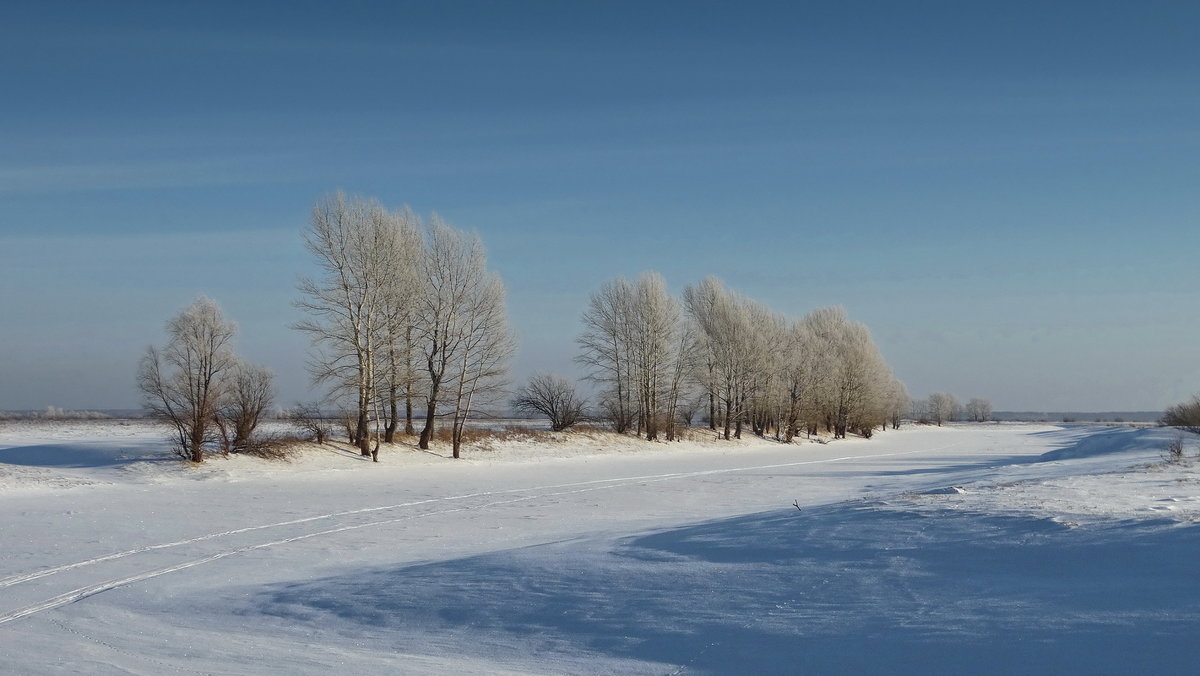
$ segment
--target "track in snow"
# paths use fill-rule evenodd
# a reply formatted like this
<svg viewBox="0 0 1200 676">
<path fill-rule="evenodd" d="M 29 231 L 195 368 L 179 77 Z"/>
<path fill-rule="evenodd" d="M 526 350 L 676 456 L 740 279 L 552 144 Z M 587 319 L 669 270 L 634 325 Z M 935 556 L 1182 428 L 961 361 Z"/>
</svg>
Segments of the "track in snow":
<svg viewBox="0 0 1200 676">
<path fill-rule="evenodd" d="M 733 473 L 919 454 L 950 448 L 953 444 L 933 449 L 842 457 L 708 470 L 614 478 L 440 497 L 395 504 L 348 510 L 206 534 L 201 536 L 121 551 L 93 558 L 0 579 L 0 589 L 128 557 L 251 532 L 312 523 L 344 517 L 417 507 L 423 505 L 523 494 L 519 497 L 345 525 L 223 550 L 174 565 L 154 568 L 136 574 L 114 578 L 76 588 L 34 604 L 0 614 L 0 625 L 75 602 L 102 592 L 158 577 L 240 554 L 319 537 L 440 515 L 484 509 L 540 499 L 616 488 L 642 483 L 652 483 Z"/>
</svg>

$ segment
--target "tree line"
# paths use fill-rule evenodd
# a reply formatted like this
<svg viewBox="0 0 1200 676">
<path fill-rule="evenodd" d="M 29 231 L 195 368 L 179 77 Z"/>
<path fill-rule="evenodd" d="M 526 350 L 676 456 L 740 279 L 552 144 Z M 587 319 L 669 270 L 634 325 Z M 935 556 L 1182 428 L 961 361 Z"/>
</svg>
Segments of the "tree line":
<svg viewBox="0 0 1200 676">
<path fill-rule="evenodd" d="M 946 422 L 964 420 L 975 422 L 985 422 L 990 420 L 992 416 L 992 406 L 989 400 L 981 398 L 972 398 L 964 405 L 952 394 L 941 392 L 935 392 L 925 399 L 913 402 L 911 418 L 923 423 L 941 425 Z"/>
<path fill-rule="evenodd" d="M 842 307 L 819 308 L 796 320 L 725 288 L 719 279 L 711 276 L 685 287 L 679 299 L 671 296 L 661 275 L 650 271 L 633 281 L 621 278 L 608 282 L 591 295 L 584 316 L 577 361 L 587 370 L 587 378 L 600 387 L 598 409 L 618 433 L 631 431 L 648 439 L 675 439 L 679 423 L 690 424 L 696 413 L 706 410 L 708 425 L 725 439 L 740 438 L 746 426 L 755 434 L 789 442 L 800 434 L 813 435 L 824 429 L 836 438 L 851 432 L 870 437 L 876 428 L 898 427 L 910 404 L 907 390 L 893 375 L 864 324 L 849 319 Z"/>
<path fill-rule="evenodd" d="M 378 461 L 380 445 L 420 431 L 417 446 L 428 449 L 438 427 L 447 425 L 454 458 L 459 457 L 466 421 L 482 407 L 501 401 L 515 344 L 506 314 L 504 282 L 487 265 L 486 250 L 478 235 L 457 229 L 434 214 L 425 220 L 406 207 L 391 210 L 372 199 L 336 192 L 315 203 L 303 240 L 318 273 L 300 280 L 295 304 L 306 316 L 292 327 L 308 336 L 313 344 L 307 366 L 314 383 L 330 392 L 324 403 L 299 406 L 302 418 L 318 416 L 323 405 L 333 405 L 347 414 L 347 436 L 363 455 Z M 744 429 L 785 442 L 824 431 L 840 438 L 852 433 L 870 437 L 876 429 L 899 426 L 911 403 L 904 385 L 895 378 L 864 324 L 850 319 L 840 307 L 819 308 L 799 318 L 789 317 L 728 289 L 714 276 L 686 286 L 678 298 L 670 294 L 661 275 L 649 271 L 633 281 L 617 277 L 591 294 L 583 315 L 577 360 L 599 392 L 590 417 L 605 420 L 616 432 L 672 441 L 700 415 L 726 439 L 741 438 Z M 236 327 L 212 300 L 200 298 L 168 323 L 166 348 L 149 348 L 138 373 L 148 410 L 174 423 L 180 454 L 200 462 L 206 447 L 237 451 L 246 446 L 273 394 L 271 372 L 238 359 L 230 346 Z M 515 409 L 547 415 L 554 429 L 564 429 L 585 418 L 587 402 L 568 379 L 537 373 L 509 401 Z"/>
<path fill-rule="evenodd" d="M 307 366 L 315 385 L 325 386 L 330 394 L 325 403 L 350 412 L 349 439 L 363 454 L 377 461 L 380 443 L 392 443 L 402 423 L 404 434 L 415 434 L 414 410 L 420 409 L 423 419 L 418 446 L 427 450 L 440 419 L 448 422 L 454 458 L 459 457 L 464 428 L 470 414 L 502 392 L 514 347 L 505 309 L 505 289 L 498 275 L 487 268 L 486 251 L 478 235 L 454 228 L 435 215 L 424 221 L 407 207 L 390 211 L 374 200 L 337 192 L 316 203 L 303 241 L 317 263 L 318 275 L 300 280 L 298 306 L 308 317 L 292 327 L 310 336 L 313 346 Z M 248 444 L 263 411 L 271 404 L 273 391 L 270 371 L 241 362 L 230 348 L 236 325 L 224 318 L 215 302 L 202 297 L 168 322 L 166 348 L 149 347 L 139 369 L 138 383 L 148 412 L 172 422 L 180 455 L 200 463 L 207 448 L 239 451 Z M 320 415 L 320 405 L 298 406 L 302 418 Z"/>
</svg>

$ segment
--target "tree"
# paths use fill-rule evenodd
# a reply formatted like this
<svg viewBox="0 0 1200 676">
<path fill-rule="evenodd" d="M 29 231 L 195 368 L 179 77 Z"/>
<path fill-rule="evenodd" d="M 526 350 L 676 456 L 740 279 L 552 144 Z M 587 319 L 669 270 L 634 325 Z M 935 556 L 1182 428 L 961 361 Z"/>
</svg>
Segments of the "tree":
<svg viewBox="0 0 1200 676">
<path fill-rule="evenodd" d="M 593 293 L 583 317 L 584 330 L 578 340 L 581 350 L 577 360 L 588 369 L 587 378 L 605 386 L 598 403 L 622 433 L 633 424 L 651 440 L 665 427 L 668 440 L 673 438 L 675 420 L 707 404 L 709 427 L 727 439 L 740 438 L 745 423 L 760 437 L 773 430 L 777 440 L 790 442 L 802 429 L 812 436 L 822 426 L 839 438 L 851 431 L 869 437 L 877 427 L 896 426 L 909 401 L 902 385 L 895 379 L 864 324 L 850 321 L 842 308 L 819 308 L 796 322 L 726 288 L 713 276 L 684 288 L 681 304 L 667 295 L 662 277 L 650 272 L 633 283 L 618 278 Z M 700 402 L 694 400 L 691 388 L 700 389 Z"/>
<path fill-rule="evenodd" d="M 646 272 L 633 282 L 620 278 L 605 284 L 590 297 L 588 310 L 583 315 L 584 330 L 578 340 L 580 351 L 577 361 L 587 368 L 588 378 L 607 387 L 600 404 L 620 434 L 636 425 L 636 432 L 653 441 L 663 432 L 669 440 L 674 438 L 676 410 L 684 389 L 691 335 L 682 326 L 679 304 L 667 293 L 665 280 L 658 273 Z"/>
<path fill-rule="evenodd" d="M 752 302 L 726 290 L 715 277 L 707 277 L 697 285 L 684 287 L 683 301 L 689 316 L 698 328 L 697 363 L 703 364 L 704 371 L 699 379 L 709 395 L 713 417 L 721 415 L 724 438 L 740 437 L 746 405 L 754 383 L 756 357 Z"/>
<path fill-rule="evenodd" d="M 520 413 L 545 415 L 550 420 L 552 431 L 561 431 L 571 427 L 583 419 L 586 402 L 578 393 L 574 384 L 565 378 L 550 373 L 535 373 L 524 386 L 518 389 L 512 403 L 514 409 Z"/>
<path fill-rule="evenodd" d="M 926 412 L 932 422 L 940 426 L 945 422 L 953 419 L 959 406 L 956 398 L 952 394 L 938 392 L 929 395 L 926 406 Z"/>
<path fill-rule="evenodd" d="M 398 211 L 389 212 L 396 249 L 391 273 L 384 277 L 383 329 L 381 355 L 377 362 L 381 416 L 384 422 L 384 442 L 393 443 L 401 416 L 400 407 L 403 400 L 404 434 L 411 435 L 415 433 L 413 422 L 414 406 L 420 374 L 414 337 L 416 308 L 424 288 L 421 276 L 421 259 L 424 249 L 421 221 L 407 206 Z"/>
<path fill-rule="evenodd" d="M 237 360 L 227 375 L 227 383 L 221 403 L 218 407 L 215 421 L 221 434 L 226 452 L 239 452 L 245 450 L 265 411 L 272 405 L 274 398 L 274 375 L 269 369 Z"/>
<path fill-rule="evenodd" d="M 679 350 L 678 340 L 680 316 L 678 306 L 667 292 L 665 280 L 657 273 L 649 272 L 640 276 L 633 286 L 633 294 L 626 323 L 633 389 L 638 403 L 637 424 L 648 440 L 655 440 L 665 427 L 673 434 L 672 418 L 679 391 L 676 379 Z"/>
<path fill-rule="evenodd" d="M 589 297 L 589 304 L 581 319 L 585 328 L 577 340 L 580 352 L 576 359 L 587 371 L 587 378 L 605 388 L 600 400 L 600 407 L 617 432 L 623 434 L 632 426 L 635 416 L 632 398 L 632 358 L 629 352 L 629 323 L 632 312 L 634 292 L 631 284 L 622 277 L 603 285 Z"/>
<path fill-rule="evenodd" d="M 399 281 L 406 278 L 405 262 L 412 260 L 407 248 L 412 244 L 406 240 L 397 217 L 372 200 L 347 196 L 340 191 L 314 205 L 309 232 L 305 236 L 306 247 L 315 257 L 323 273 L 319 279 L 303 278 L 298 286 L 302 295 L 295 305 L 311 316 L 293 327 L 309 334 L 317 351 L 308 364 L 315 383 L 332 386 L 335 396 L 348 393 L 355 403 L 356 418 L 352 438 L 364 456 L 372 455 L 370 437 L 378 396 L 378 377 L 382 369 L 381 348 L 394 343 L 397 331 L 388 329 L 396 314 L 395 305 L 405 297 L 397 288 Z"/>
<path fill-rule="evenodd" d="M 906 412 L 910 410 L 912 403 L 907 389 L 903 383 L 897 379 L 893 378 L 887 389 L 887 410 L 892 429 L 899 429 L 902 418 Z"/>
<path fill-rule="evenodd" d="M 502 384 L 513 350 L 504 307 L 504 289 L 500 278 L 486 268 L 486 251 L 478 235 L 464 233 L 450 226 L 435 215 L 430 219 L 422 264 L 424 289 L 420 295 L 415 315 L 414 336 L 426 377 L 426 417 L 419 441 L 420 448 L 427 449 L 434 432 L 438 410 L 449 392 L 453 398 L 453 455 L 458 458 L 462 429 L 471 406 L 480 394 L 495 391 Z"/>
<path fill-rule="evenodd" d="M 992 412 L 992 407 L 990 401 L 980 398 L 972 398 L 967 403 L 964 408 L 967 419 L 973 422 L 984 422 L 990 420 Z"/>
<path fill-rule="evenodd" d="M 205 446 L 215 441 L 211 429 L 227 385 L 223 377 L 238 364 L 230 344 L 236 331 L 236 324 L 225 319 L 218 305 L 208 298 L 200 297 L 167 323 L 168 342 L 161 350 L 152 346 L 148 348 L 140 363 L 138 381 L 147 409 L 154 415 L 166 420 L 174 427 L 177 452 L 183 457 L 197 463 L 204 461 Z"/>
<path fill-rule="evenodd" d="M 465 425 L 474 407 L 484 402 L 485 398 L 499 394 L 505 384 L 509 366 L 515 347 L 507 322 L 504 300 L 505 294 L 503 285 L 498 276 L 489 272 L 484 277 L 485 281 L 469 299 L 462 314 L 465 339 L 461 346 L 461 357 L 458 361 L 452 423 L 452 453 L 454 458 L 459 458 Z"/>
</svg>

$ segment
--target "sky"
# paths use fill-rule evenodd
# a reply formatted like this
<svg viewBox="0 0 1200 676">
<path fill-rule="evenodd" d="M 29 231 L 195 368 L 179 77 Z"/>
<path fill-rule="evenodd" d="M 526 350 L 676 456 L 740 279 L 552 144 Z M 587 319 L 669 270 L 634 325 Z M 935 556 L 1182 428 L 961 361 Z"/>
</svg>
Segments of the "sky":
<svg viewBox="0 0 1200 676">
<path fill-rule="evenodd" d="M 293 330 L 297 279 L 318 272 L 301 239 L 313 203 L 338 189 L 440 216 L 480 235 L 507 286 L 510 318 L 521 347 L 512 372 L 517 383 L 537 369 L 577 375 L 575 341 L 589 293 L 609 279 L 657 269 L 675 292 L 711 273 L 736 290 L 796 318 L 818 306 L 839 305 L 868 326 L 895 373 L 918 398 L 937 391 L 991 399 L 995 410 L 1159 410 L 1200 388 L 1200 4 L 1189 2 L 337 2 L 10 2 L 0 17 L 0 409 L 137 407 L 135 370 L 146 345 L 163 343 L 165 322 L 199 295 L 210 296 L 239 324 L 238 352 L 275 370 L 281 405 L 314 398 L 304 366 L 308 339 Z"/>
</svg>

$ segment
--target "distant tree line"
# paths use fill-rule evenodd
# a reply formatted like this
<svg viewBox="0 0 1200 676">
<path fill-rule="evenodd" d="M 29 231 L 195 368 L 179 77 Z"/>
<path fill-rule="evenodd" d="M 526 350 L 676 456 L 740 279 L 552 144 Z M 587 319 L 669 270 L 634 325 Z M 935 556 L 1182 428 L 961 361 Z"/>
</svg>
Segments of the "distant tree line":
<svg viewBox="0 0 1200 676">
<path fill-rule="evenodd" d="M 911 415 L 913 419 L 923 423 L 941 425 L 946 422 L 964 420 L 972 422 L 985 422 L 992 419 L 992 406 L 989 400 L 980 398 L 972 398 L 964 405 L 952 394 L 941 392 L 935 392 L 923 400 L 913 401 Z"/>
</svg>

